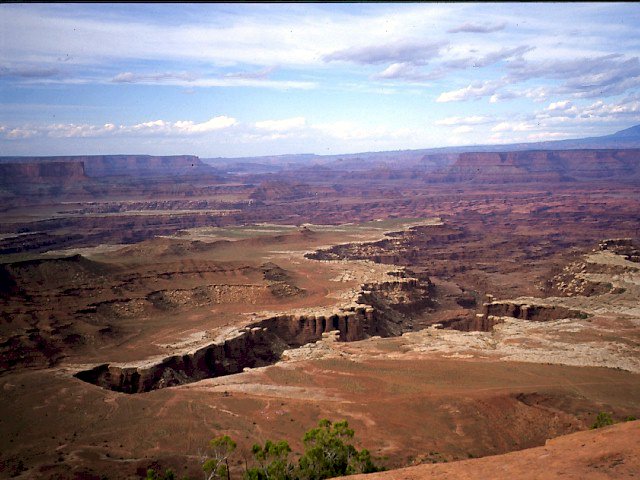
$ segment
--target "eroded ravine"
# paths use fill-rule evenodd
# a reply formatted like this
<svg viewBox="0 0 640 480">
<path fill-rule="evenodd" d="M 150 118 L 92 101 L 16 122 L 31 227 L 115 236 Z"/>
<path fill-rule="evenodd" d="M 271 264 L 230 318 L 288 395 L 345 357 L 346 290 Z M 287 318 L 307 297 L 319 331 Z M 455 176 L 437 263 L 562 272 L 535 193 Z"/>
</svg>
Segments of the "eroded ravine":
<svg viewBox="0 0 640 480">
<path fill-rule="evenodd" d="M 384 276 L 377 281 L 360 284 L 351 297 L 340 305 L 331 309 L 326 308 L 308 309 L 303 313 L 291 312 L 273 314 L 221 334 L 212 341 L 179 352 L 169 356 L 127 364 L 104 363 L 78 371 L 73 375 L 79 379 L 107 389 L 130 394 L 144 392 L 242 372 L 246 368 L 266 366 L 277 362 L 285 351 L 318 341 L 329 332 L 337 332 L 338 341 L 351 342 L 377 335 L 383 337 L 396 336 L 412 329 L 411 313 L 423 309 L 430 304 L 429 294 L 431 285 L 428 280 L 409 277 L 402 268 L 385 268 Z M 351 262 L 362 264 L 368 263 L 356 260 Z"/>
<path fill-rule="evenodd" d="M 360 284 L 354 296 L 333 309 L 324 308 L 308 309 L 303 312 L 293 311 L 264 316 L 241 327 L 226 331 L 213 340 L 162 358 L 151 359 L 133 364 L 115 364 L 105 363 L 77 371 L 74 377 L 107 389 L 125 393 L 141 393 L 211 378 L 241 373 L 244 369 L 274 364 L 282 358 L 283 352 L 319 341 L 329 332 L 335 332 L 338 340 L 344 342 L 359 341 L 373 336 L 392 337 L 414 330 L 413 317 L 434 304 L 431 295 L 433 285 L 428 278 L 413 278 L 401 267 L 387 269 L 384 275 L 375 282 Z M 505 317 L 534 322 L 547 322 L 568 318 L 586 319 L 589 315 L 582 310 L 560 305 L 547 304 L 537 299 L 492 301 L 490 297 L 488 302 L 482 304 L 480 312 L 467 319 L 454 318 L 432 326 L 453 330 L 490 332 L 496 324 L 503 323 Z M 319 259 L 324 262 L 345 261 L 345 258 L 338 260 Z M 363 260 L 349 260 L 358 264 Z"/>
</svg>

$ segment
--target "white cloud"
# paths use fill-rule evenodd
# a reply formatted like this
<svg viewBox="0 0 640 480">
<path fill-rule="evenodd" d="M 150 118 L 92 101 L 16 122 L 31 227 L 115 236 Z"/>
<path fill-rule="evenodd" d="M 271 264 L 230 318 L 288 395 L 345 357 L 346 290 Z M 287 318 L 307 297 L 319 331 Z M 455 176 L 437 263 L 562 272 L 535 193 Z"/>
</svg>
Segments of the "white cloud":
<svg viewBox="0 0 640 480">
<path fill-rule="evenodd" d="M 573 103 L 569 100 L 561 100 L 563 101 L 559 101 L 548 104 L 550 105 L 544 110 L 551 111 L 565 111 L 571 108 Z"/>
<path fill-rule="evenodd" d="M 186 72 L 174 72 L 140 73 L 124 72 L 113 77 L 111 81 L 115 83 L 161 83 L 164 81 L 178 80 L 191 81 L 195 80 L 194 74 Z"/>
<path fill-rule="evenodd" d="M 362 64 L 373 64 L 400 63 L 416 65 L 426 65 L 433 58 L 439 56 L 441 50 L 447 46 L 449 42 L 443 41 L 401 41 L 399 42 L 388 42 L 360 47 L 353 47 L 333 52 L 323 57 L 325 61 L 329 62 L 334 61 L 347 61 Z"/>
<path fill-rule="evenodd" d="M 264 79 L 269 78 L 267 77 L 277 69 L 273 66 L 269 66 L 256 71 L 249 71 L 233 72 L 225 74 L 225 77 L 230 78 L 253 79 Z"/>
<path fill-rule="evenodd" d="M 532 100 L 535 102 L 542 102 L 546 101 L 553 93 L 553 89 L 545 86 L 540 86 L 542 87 L 529 88 L 522 91 L 523 96 Z"/>
<path fill-rule="evenodd" d="M 480 56 L 466 56 L 445 61 L 443 64 L 446 68 L 453 69 L 459 69 L 487 67 L 506 60 L 510 60 L 516 62 L 523 62 L 523 55 L 534 50 L 536 48 L 525 45 L 522 45 L 517 47 L 509 48 L 504 47 L 499 50 L 491 51 Z"/>
<path fill-rule="evenodd" d="M 106 124 L 101 126 L 82 124 L 53 124 L 42 127 L 34 127 L 35 135 L 41 136 L 42 135 L 48 136 L 54 138 L 83 138 L 98 137 L 107 135 L 122 129 L 122 127 L 116 127 L 112 124 Z"/>
<path fill-rule="evenodd" d="M 493 95 L 497 90 L 505 85 L 505 81 L 500 80 L 496 81 L 490 81 L 478 82 L 471 84 L 466 87 L 456 90 L 441 93 L 436 100 L 438 103 L 472 100 L 476 100 L 486 96 Z"/>
<path fill-rule="evenodd" d="M 11 77 L 29 79 L 34 79 L 55 77 L 61 74 L 57 68 L 44 68 L 40 66 L 28 65 L 24 65 L 9 68 L 5 66 L 0 67 L 0 77 Z"/>
<path fill-rule="evenodd" d="M 282 89 L 295 89 L 308 90 L 316 88 L 318 86 L 317 82 L 309 81 L 276 80 L 262 79 L 235 78 L 220 78 L 200 79 L 189 82 L 175 82 L 174 85 L 196 87 L 252 87 Z"/>
<path fill-rule="evenodd" d="M 217 116 L 205 122 L 200 123 L 196 123 L 192 121 L 178 121 L 173 124 L 173 128 L 178 130 L 178 131 L 190 134 L 193 133 L 204 133 L 227 128 L 236 125 L 238 121 L 234 118 L 225 116 Z"/>
<path fill-rule="evenodd" d="M 398 63 L 393 63 L 386 68 L 381 72 L 375 75 L 375 78 L 386 79 L 404 78 L 417 76 L 418 72 L 414 66 L 407 63 L 402 62 Z"/>
<path fill-rule="evenodd" d="M 234 118 L 226 116 L 218 116 L 207 121 L 198 123 L 190 120 L 185 120 L 172 122 L 160 119 L 129 125 L 118 125 L 111 123 L 101 125 L 79 124 L 52 124 L 41 126 L 33 126 L 9 127 L 5 125 L 0 128 L 0 137 L 9 140 L 17 140 L 35 137 L 50 138 L 155 138 L 174 138 L 211 135 L 234 128 L 235 141 L 254 143 L 286 139 L 295 139 L 322 138 L 322 134 L 329 139 L 363 141 L 367 140 L 382 141 L 397 139 L 411 139 L 417 134 L 414 130 L 407 128 L 394 128 L 383 125 L 362 125 L 354 122 L 343 120 L 325 123 L 309 124 L 303 116 L 279 120 L 267 120 L 250 124 L 241 124 Z"/>
<path fill-rule="evenodd" d="M 191 121 L 181 121 L 171 122 L 160 120 L 149 121 L 127 126 L 108 123 L 101 125 L 77 124 L 52 124 L 41 126 L 25 126 L 0 130 L 0 135 L 7 139 L 22 139 L 34 137 L 69 138 L 94 138 L 119 135 L 141 135 L 146 136 L 151 135 L 174 136 L 204 134 L 229 128 L 239 124 L 235 118 L 224 116 L 218 116 L 204 122 L 198 123 Z"/>
<path fill-rule="evenodd" d="M 463 32 L 472 33 L 490 33 L 506 29 L 507 24 L 505 22 L 494 24 L 482 24 L 466 23 L 454 28 L 448 30 L 447 33 L 459 33 Z"/>
<path fill-rule="evenodd" d="M 572 95 L 577 98 L 589 98 L 622 94 L 629 90 L 640 86 L 640 60 L 637 56 L 629 57 L 619 53 L 590 57 L 574 58 L 570 60 L 551 58 L 543 61 L 529 62 L 523 60 L 508 64 L 509 72 L 508 80 L 513 83 L 542 78 L 565 81 L 555 89 L 564 93 Z"/>
<path fill-rule="evenodd" d="M 474 116 L 460 117 L 457 116 L 449 117 L 439 120 L 434 123 L 437 125 L 445 126 L 468 125 L 476 125 L 490 123 L 494 120 L 491 117 L 482 115 L 478 115 Z"/>
<path fill-rule="evenodd" d="M 540 132 L 538 133 L 534 133 L 527 135 L 527 141 L 537 141 L 556 140 L 570 138 L 573 136 L 569 133 L 563 132 Z"/>
<path fill-rule="evenodd" d="M 292 118 L 279 120 L 268 120 L 257 122 L 255 123 L 255 127 L 262 130 L 266 130 L 276 132 L 284 132 L 305 127 L 306 121 L 304 117 L 296 117 Z"/>
<path fill-rule="evenodd" d="M 534 126 L 526 122 L 501 122 L 494 126 L 491 130 L 493 132 L 519 132 L 533 130 Z"/>
<path fill-rule="evenodd" d="M 622 120 L 633 122 L 640 121 L 640 95 L 631 95 L 614 102 L 607 102 L 600 100 L 587 105 L 575 105 L 573 102 L 565 100 L 552 103 L 547 107 L 534 115 L 534 118 L 547 124 L 572 124 L 577 125 L 598 122 L 614 122 Z"/>
<path fill-rule="evenodd" d="M 330 123 L 316 124 L 310 127 L 332 137 L 342 140 L 358 140 L 388 138 L 402 138 L 411 136 L 414 132 L 409 128 L 392 129 L 382 125 L 374 126 L 364 126 L 348 121 L 338 121 Z"/>
<path fill-rule="evenodd" d="M 142 73 L 123 72 L 109 80 L 114 83 L 132 83 L 148 85 L 170 85 L 190 88 L 197 87 L 253 87 L 283 89 L 298 89 L 309 90 L 317 87 L 317 83 L 309 81 L 279 80 L 272 80 L 267 77 L 273 69 L 264 69 L 257 72 L 240 72 L 227 74 L 219 77 L 198 77 L 194 74 L 186 72 Z M 58 83 L 68 83 L 69 80 L 61 79 Z M 46 79 L 46 83 L 55 83 L 55 80 Z"/>
<path fill-rule="evenodd" d="M 21 127 L 9 129 L 4 126 L 0 132 L 4 134 L 5 138 L 13 140 L 22 139 L 28 139 L 33 137 L 38 134 L 37 130 L 28 128 Z"/>
<path fill-rule="evenodd" d="M 453 129 L 453 133 L 456 134 L 468 133 L 473 131 L 473 127 L 472 127 L 468 125 L 463 125 Z"/>
<path fill-rule="evenodd" d="M 3 57 L 18 61 L 25 58 L 56 59 L 64 51 L 75 64 L 98 63 L 114 59 L 142 59 L 162 61 L 176 61 L 195 60 L 219 66 L 250 65 L 259 66 L 320 64 L 325 55 L 345 50 L 367 48 L 361 44 L 364 38 L 380 40 L 382 45 L 403 44 L 408 32 L 423 32 L 452 10 L 439 6 L 410 6 L 394 12 L 390 9 L 373 13 L 357 15 L 332 11 L 313 6 L 298 8 L 286 6 L 286 12 L 276 6 L 238 6 L 219 9 L 210 6 L 195 7 L 200 14 L 197 18 L 184 18 L 176 11 L 176 22 L 162 22 L 162 16 L 137 18 L 118 14 L 114 8 L 111 15 L 96 16 L 78 13 L 83 9 L 63 9 L 44 6 L 39 7 L 10 5 L 3 8 L 3 14 L 12 21 L 4 23 L 6 33 L 3 39 Z"/>
<path fill-rule="evenodd" d="M 252 142 L 289 140 L 264 146 L 263 153 L 287 149 L 337 149 L 381 146 L 386 138 L 399 138 L 395 145 L 437 146 L 455 136 L 449 134 L 458 129 L 462 138 L 485 142 L 492 126 L 503 123 L 505 141 L 543 130 L 571 131 L 577 138 L 580 125 L 589 133 L 615 121 L 628 126 L 640 118 L 638 99 L 620 97 L 640 90 L 640 65 L 635 21 L 618 22 L 619 18 L 635 19 L 632 5 L 586 5 L 580 8 L 562 5 L 476 4 L 354 4 L 339 8 L 320 4 L 168 6 L 128 6 L 79 4 L 75 7 L 0 3 L 3 22 L 0 80 L 8 89 L 9 102 L 1 108 L 5 125 L 0 137 L 18 141 L 30 138 L 99 138 L 115 138 L 110 145 L 172 145 L 206 145 L 210 153 L 225 142 L 239 144 L 251 135 Z M 52 104 L 36 110 L 35 103 L 22 110 L 9 98 L 26 84 L 25 92 L 43 92 Z M 91 106 L 81 105 L 87 97 L 76 88 L 77 83 L 108 85 L 104 98 Z M 229 116 L 215 120 L 207 109 L 220 94 L 231 107 Z M 247 92 L 242 88 L 297 89 L 292 104 L 278 92 Z M 69 107 L 56 116 L 69 123 L 48 125 L 61 104 L 93 109 L 87 116 Z M 417 118 L 427 119 L 418 139 L 411 134 Z M 203 88 L 224 88 L 208 99 Z M 321 95 L 304 95 L 308 89 L 322 89 Z M 184 98 L 179 91 L 196 92 L 199 96 Z M 148 85 L 174 86 L 178 89 L 144 87 Z M 167 94 L 160 104 L 151 97 Z M 325 122 L 315 125 L 309 114 Z M 243 119 L 243 124 L 231 119 L 231 114 Z M 454 104 L 479 99 L 475 104 Z M 381 95 L 394 93 L 394 101 Z M 103 119 L 89 124 L 87 118 Z M 520 122 L 534 127 L 527 131 Z"/>
<path fill-rule="evenodd" d="M 578 116 L 583 118 L 588 117 L 600 117 L 600 118 L 628 116 L 640 116 L 640 97 L 636 96 L 630 96 L 617 103 L 606 103 L 601 100 L 597 101 L 578 112 Z"/>
<path fill-rule="evenodd" d="M 134 131 L 151 132 L 155 132 L 159 133 L 168 131 L 170 127 L 168 123 L 162 120 L 157 120 L 153 121 L 145 122 L 136 124 L 128 128 L 125 127 L 121 127 L 121 130 L 125 131 L 127 130 Z"/>
</svg>

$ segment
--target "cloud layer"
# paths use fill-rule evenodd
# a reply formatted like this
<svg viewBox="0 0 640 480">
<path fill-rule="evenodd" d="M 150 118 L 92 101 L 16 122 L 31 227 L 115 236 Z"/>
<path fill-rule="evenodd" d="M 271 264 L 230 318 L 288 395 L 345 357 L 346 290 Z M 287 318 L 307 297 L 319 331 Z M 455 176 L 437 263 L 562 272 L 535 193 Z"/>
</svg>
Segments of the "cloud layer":
<svg viewBox="0 0 640 480">
<path fill-rule="evenodd" d="M 88 146 L 78 139 L 101 139 L 103 150 L 120 149 L 115 139 L 145 142 L 160 138 L 163 145 L 199 148 L 206 154 L 285 153 L 312 147 L 316 152 L 439 146 L 454 143 L 478 143 L 603 134 L 639 123 L 638 100 L 640 93 L 640 19 L 634 4 L 449 4 L 437 3 L 381 4 L 233 4 L 222 5 L 72 4 L 0 4 L 0 26 L 3 42 L 0 52 L 0 87 L 3 94 L 0 109 L 0 139 L 7 154 L 61 146 L 53 140 L 73 139 L 78 149 Z"/>
</svg>

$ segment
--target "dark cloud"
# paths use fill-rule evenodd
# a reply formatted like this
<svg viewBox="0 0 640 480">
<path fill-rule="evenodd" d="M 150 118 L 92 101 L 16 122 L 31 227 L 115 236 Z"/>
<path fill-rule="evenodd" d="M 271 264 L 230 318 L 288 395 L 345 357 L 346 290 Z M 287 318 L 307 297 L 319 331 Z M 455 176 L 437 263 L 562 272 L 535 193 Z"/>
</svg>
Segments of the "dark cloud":
<svg viewBox="0 0 640 480">
<path fill-rule="evenodd" d="M 504 22 L 497 24 L 480 24 L 466 23 L 454 28 L 448 30 L 447 33 L 459 33 L 463 32 L 470 33 L 490 33 L 498 31 L 505 29 L 507 25 L 506 22 Z"/>
<path fill-rule="evenodd" d="M 31 67 L 20 67 L 16 68 L 0 67 L 0 77 L 11 78 L 34 79 L 38 79 L 55 77 L 60 75 L 60 71 L 53 68 Z"/>
<path fill-rule="evenodd" d="M 402 43 L 375 45 L 357 48 L 355 47 L 337 51 L 323 57 L 323 60 L 327 62 L 334 61 L 347 61 L 362 64 L 370 64 L 401 63 L 415 65 L 426 65 L 433 58 L 438 56 L 441 49 L 448 45 L 448 42 L 433 42 L 429 43 L 419 42 L 402 42 Z"/>
</svg>

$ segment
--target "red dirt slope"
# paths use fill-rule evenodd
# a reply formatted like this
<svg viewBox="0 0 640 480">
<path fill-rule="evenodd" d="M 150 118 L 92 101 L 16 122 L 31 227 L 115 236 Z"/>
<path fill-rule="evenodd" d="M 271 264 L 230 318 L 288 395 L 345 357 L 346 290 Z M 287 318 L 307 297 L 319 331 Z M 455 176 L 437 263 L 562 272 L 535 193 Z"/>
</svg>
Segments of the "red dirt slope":
<svg viewBox="0 0 640 480">
<path fill-rule="evenodd" d="M 619 479 L 640 477 L 640 421 L 619 424 L 601 429 L 581 432 L 560 437 L 547 441 L 545 446 L 499 455 L 450 463 L 422 465 L 369 475 L 349 476 L 350 480 L 379 480 L 448 479 L 462 480 L 469 479 L 533 479 Z"/>
</svg>

